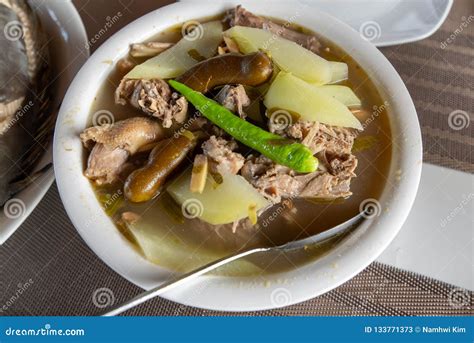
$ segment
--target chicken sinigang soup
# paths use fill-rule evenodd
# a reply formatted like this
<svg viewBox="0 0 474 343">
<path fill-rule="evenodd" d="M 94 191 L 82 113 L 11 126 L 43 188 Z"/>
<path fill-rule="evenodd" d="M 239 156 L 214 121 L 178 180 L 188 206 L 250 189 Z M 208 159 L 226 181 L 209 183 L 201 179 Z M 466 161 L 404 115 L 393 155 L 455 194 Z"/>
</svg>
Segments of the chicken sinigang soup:
<svg viewBox="0 0 474 343">
<path fill-rule="evenodd" d="M 163 32 L 144 43 L 131 44 L 129 55 L 118 61 L 92 105 L 90 127 L 80 134 L 85 150 L 84 175 L 90 180 L 104 209 L 124 236 L 148 260 L 174 270 L 185 271 L 246 247 L 279 244 L 323 231 L 345 221 L 358 213 L 360 204 L 367 199 L 377 199 L 383 189 L 391 158 L 391 137 L 386 105 L 367 75 L 347 53 L 304 28 L 256 15 L 239 6 L 230 10 L 220 18 L 188 22 Z M 233 263 L 228 272 L 233 274 L 284 269 L 314 259 L 338 243 L 339 238 L 280 257 L 260 258 Z"/>
</svg>

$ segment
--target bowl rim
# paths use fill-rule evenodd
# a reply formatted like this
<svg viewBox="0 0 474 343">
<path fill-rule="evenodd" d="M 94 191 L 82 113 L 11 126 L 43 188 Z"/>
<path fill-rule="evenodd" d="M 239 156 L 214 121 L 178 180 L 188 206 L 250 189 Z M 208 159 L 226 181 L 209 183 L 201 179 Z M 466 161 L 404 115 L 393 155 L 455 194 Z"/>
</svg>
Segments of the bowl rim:
<svg viewBox="0 0 474 343">
<path fill-rule="evenodd" d="M 179 2 L 158 9 L 132 22 L 116 33 L 98 48 L 76 76 L 65 97 L 58 117 L 54 139 L 54 166 L 59 193 L 69 217 L 86 244 L 112 269 L 131 282 L 144 289 L 148 289 L 169 278 L 172 273 L 145 260 L 125 240 L 99 205 L 90 185 L 83 175 L 83 151 L 78 135 L 85 127 L 90 114 L 90 106 L 98 89 L 116 61 L 126 54 L 130 43 L 144 40 L 173 25 L 198 18 L 210 17 L 238 4 L 242 4 L 251 11 L 281 18 L 288 18 L 289 12 L 299 16 L 295 21 L 309 28 L 338 45 L 352 56 L 367 72 L 384 99 L 388 99 L 391 113 L 390 120 L 393 138 L 392 159 L 387 184 L 379 200 L 385 210 L 380 215 L 364 223 L 348 238 L 329 253 L 318 260 L 284 273 L 265 275 L 269 283 L 247 277 L 236 277 L 204 276 L 195 281 L 189 287 L 173 290 L 162 296 L 167 299 L 191 306 L 213 310 L 230 311 L 253 311 L 277 308 L 301 302 L 320 295 L 346 282 L 365 268 L 379 256 L 400 230 L 414 202 L 421 174 L 422 160 L 421 133 L 414 104 L 401 78 L 383 54 L 369 42 L 362 39 L 357 32 L 335 18 L 314 9 L 304 12 L 304 5 L 276 3 L 270 7 L 265 3 L 227 1 L 223 2 L 207 2 L 205 6 L 195 6 L 190 2 Z M 286 282 L 280 283 L 282 276 Z M 98 82 L 90 82 L 91 78 Z"/>
</svg>

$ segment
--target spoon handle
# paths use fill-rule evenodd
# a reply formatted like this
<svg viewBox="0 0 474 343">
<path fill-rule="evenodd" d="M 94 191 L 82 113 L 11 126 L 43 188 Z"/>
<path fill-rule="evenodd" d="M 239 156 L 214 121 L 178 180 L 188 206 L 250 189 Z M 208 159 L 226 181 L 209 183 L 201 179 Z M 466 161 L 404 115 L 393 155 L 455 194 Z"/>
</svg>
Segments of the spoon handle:
<svg viewBox="0 0 474 343">
<path fill-rule="evenodd" d="M 180 286 L 200 276 L 231 262 L 246 256 L 259 252 L 270 250 L 270 248 L 256 248 L 247 250 L 231 255 L 210 263 L 192 271 L 182 275 L 176 279 L 164 283 L 156 287 L 142 293 L 124 303 L 117 306 L 102 315 L 103 316 L 114 316 L 133 308 L 165 292 Z"/>
</svg>

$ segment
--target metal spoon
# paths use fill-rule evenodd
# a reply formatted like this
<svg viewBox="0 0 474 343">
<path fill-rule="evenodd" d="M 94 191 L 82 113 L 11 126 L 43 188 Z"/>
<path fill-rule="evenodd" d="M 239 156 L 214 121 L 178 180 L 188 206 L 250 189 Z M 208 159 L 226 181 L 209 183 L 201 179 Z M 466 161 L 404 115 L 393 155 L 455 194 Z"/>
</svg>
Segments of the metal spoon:
<svg viewBox="0 0 474 343">
<path fill-rule="evenodd" d="M 330 238 L 343 233 L 360 221 L 362 221 L 366 212 L 362 211 L 361 213 L 341 224 L 328 230 L 303 239 L 289 242 L 279 246 L 271 247 L 252 248 L 247 250 L 240 251 L 231 255 L 209 263 L 197 269 L 180 276 L 177 278 L 144 292 L 122 304 L 115 307 L 102 315 L 104 316 L 114 316 L 126 311 L 162 294 L 170 290 L 185 284 L 190 281 L 219 267 L 246 256 L 261 252 L 278 251 L 288 251 L 303 248 L 310 245 L 322 242 Z"/>
</svg>

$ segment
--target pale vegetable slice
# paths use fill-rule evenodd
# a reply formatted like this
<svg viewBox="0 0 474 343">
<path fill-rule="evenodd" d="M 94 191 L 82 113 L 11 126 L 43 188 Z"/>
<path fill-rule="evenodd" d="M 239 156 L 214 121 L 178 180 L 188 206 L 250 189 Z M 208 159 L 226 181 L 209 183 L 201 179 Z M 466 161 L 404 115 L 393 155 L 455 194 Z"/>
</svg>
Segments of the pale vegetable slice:
<svg viewBox="0 0 474 343">
<path fill-rule="evenodd" d="M 323 92 L 319 91 L 317 87 L 302 80 L 289 73 L 280 72 L 270 87 L 264 99 L 265 106 L 269 109 L 282 109 L 296 113 L 300 115 L 300 119 L 308 121 L 315 121 L 330 125 L 354 128 L 362 130 L 362 126 L 358 120 L 344 104 Z"/>
<path fill-rule="evenodd" d="M 340 62 L 330 61 L 331 73 L 332 73 L 331 77 L 331 81 L 329 83 L 334 84 L 332 83 L 337 83 L 348 79 L 348 66 L 346 63 Z"/>
<path fill-rule="evenodd" d="M 125 77 L 129 79 L 149 79 L 158 78 L 165 79 L 177 77 L 205 58 L 209 58 L 215 55 L 218 46 L 223 39 L 222 34 L 223 33 L 222 24 L 219 20 L 197 25 L 194 30 L 187 34 L 175 45 L 156 56 L 133 68 Z"/>
<path fill-rule="evenodd" d="M 189 187 L 191 176 L 191 172 L 186 172 L 171 184 L 167 189 L 169 193 L 182 207 L 183 211 L 191 213 L 193 217 L 196 217 L 213 225 L 226 224 L 248 217 L 250 209 L 260 210 L 270 205 L 270 202 L 266 199 L 240 175 L 226 174 L 222 175 L 222 183 L 217 184 L 211 177 L 207 180 L 205 187 L 202 193 L 192 193 Z"/>
<path fill-rule="evenodd" d="M 352 90 L 352 89 L 346 86 L 338 85 L 326 85 L 322 86 L 314 86 L 317 90 L 327 95 L 332 97 L 349 107 L 354 107 L 361 106 L 361 101 L 357 96 Z"/>
<path fill-rule="evenodd" d="M 235 26 L 224 32 L 225 35 L 231 38 L 239 45 L 239 49 L 244 53 L 250 53 L 261 50 L 267 52 L 280 69 L 291 73 L 309 82 L 320 85 L 328 83 L 332 80 L 332 72 L 331 65 L 328 61 L 312 52 L 293 42 L 275 35 L 268 31 L 249 27 Z"/>
<path fill-rule="evenodd" d="M 188 272 L 223 257 L 221 253 L 212 252 L 207 249 L 196 249 L 196 246 L 184 243 L 182 240 L 176 238 L 176 234 L 170 234 L 169 229 L 160 229 L 157 225 L 165 228 L 177 226 L 175 222 L 166 221 L 166 216 L 157 216 L 148 211 L 145 218 L 134 224 L 127 225 L 129 231 L 145 258 L 151 262 L 167 268 L 181 272 Z M 262 272 L 262 268 L 245 259 L 241 259 L 218 269 L 219 270 L 212 273 L 217 275 L 240 276 L 254 275 Z M 182 230 L 187 229 L 183 226 Z"/>
</svg>

